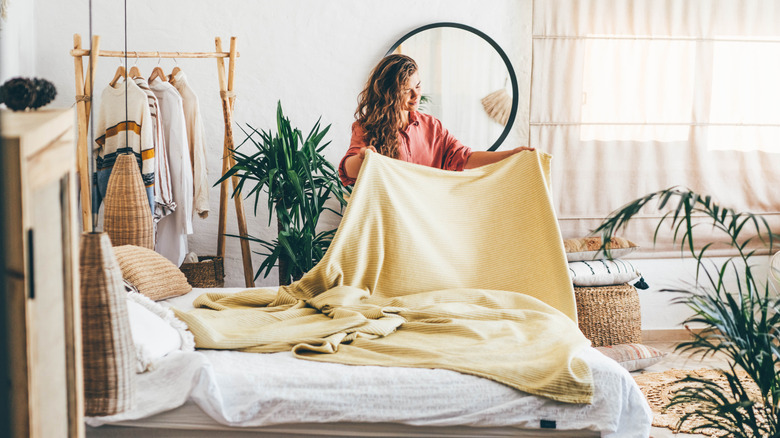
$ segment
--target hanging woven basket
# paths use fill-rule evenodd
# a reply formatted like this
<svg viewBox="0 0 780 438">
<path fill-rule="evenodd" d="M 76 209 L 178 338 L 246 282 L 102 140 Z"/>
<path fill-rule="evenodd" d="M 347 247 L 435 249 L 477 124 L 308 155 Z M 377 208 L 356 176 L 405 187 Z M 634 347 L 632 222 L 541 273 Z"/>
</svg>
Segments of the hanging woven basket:
<svg viewBox="0 0 780 438">
<path fill-rule="evenodd" d="M 502 125 L 506 125 L 511 113 L 513 99 L 504 88 L 502 88 L 485 96 L 481 101 L 484 109 L 490 118 Z"/>
<path fill-rule="evenodd" d="M 125 291 L 123 285 L 122 274 L 109 239 L 105 233 L 86 233 L 81 236 L 80 255 L 80 276 L 83 370 L 85 409 L 85 416 L 101 416 L 118 414 L 131 408 L 134 401 L 135 353 L 128 316 Z"/>
<path fill-rule="evenodd" d="M 105 203 L 104 229 L 114 246 L 131 245 L 154 249 L 154 232 L 152 215 L 147 195 L 136 159 L 133 154 L 119 154 L 110 176 L 106 192 Z"/>
</svg>

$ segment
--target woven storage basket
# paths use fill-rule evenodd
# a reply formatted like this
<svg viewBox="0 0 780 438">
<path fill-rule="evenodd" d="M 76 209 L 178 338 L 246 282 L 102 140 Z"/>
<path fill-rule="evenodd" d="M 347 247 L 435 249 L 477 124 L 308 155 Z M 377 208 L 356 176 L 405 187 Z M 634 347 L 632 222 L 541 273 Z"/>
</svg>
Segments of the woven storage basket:
<svg viewBox="0 0 780 438">
<path fill-rule="evenodd" d="M 135 383 L 136 354 L 131 332 L 127 308 L 126 296 L 120 268 L 114 255 L 110 240 L 105 233 L 86 233 L 82 235 L 80 249 L 80 280 L 84 395 L 85 401 L 85 416 L 103 416 L 117 414 L 131 409 L 134 403 Z"/>
<path fill-rule="evenodd" d="M 627 283 L 619 285 L 596 287 L 574 287 L 578 316 L 579 328 L 594 346 L 604 346 L 631 343 L 641 343 L 641 319 L 639 298 L 636 289 Z"/>
<path fill-rule="evenodd" d="M 110 176 L 106 192 L 105 205 L 104 228 L 114 246 L 131 245 L 154 249 L 154 239 L 153 222 L 150 205 L 135 156 L 131 154 L 119 154 Z"/>
<path fill-rule="evenodd" d="M 224 284 L 224 277 L 223 258 L 218 256 L 198 256 L 199 263 L 183 263 L 179 268 L 185 275 L 189 284 L 194 287 L 203 288 L 222 287 Z"/>
</svg>

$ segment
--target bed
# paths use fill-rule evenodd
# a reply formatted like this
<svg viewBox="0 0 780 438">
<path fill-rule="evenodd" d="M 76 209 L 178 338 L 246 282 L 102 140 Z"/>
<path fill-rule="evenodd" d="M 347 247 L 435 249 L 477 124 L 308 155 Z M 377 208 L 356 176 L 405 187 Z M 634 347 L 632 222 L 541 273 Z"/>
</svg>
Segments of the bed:
<svg viewBox="0 0 780 438">
<path fill-rule="evenodd" d="M 277 289 L 199 289 L 150 304 L 157 314 L 177 312 L 161 318 L 177 328 L 182 347 L 138 368 L 135 408 L 113 416 L 87 419 L 89 437 L 135 435 L 142 427 L 144 436 L 207 436 L 252 433 L 273 436 L 561 436 L 648 437 L 652 413 L 629 372 L 593 348 L 577 328 L 573 288 L 549 192 L 549 156 L 540 153 L 518 154 L 504 161 L 466 172 L 445 172 L 368 153 L 344 217 L 325 257 L 297 283 Z M 136 352 L 157 351 L 152 344 L 163 341 L 165 328 L 149 332 L 150 348 L 136 342 Z M 187 337 L 193 337 L 200 349 L 185 348 Z M 491 211 L 491 227 L 478 226 Z"/>
<path fill-rule="evenodd" d="M 210 436 L 241 436 L 246 433 L 293 436 L 560 436 L 647 437 L 650 431 L 651 415 L 644 397 L 628 372 L 593 348 L 587 348 L 579 354 L 591 366 L 596 390 L 593 404 L 569 404 L 529 395 L 490 380 L 441 369 L 359 366 L 315 362 L 297 359 L 289 353 L 260 354 L 231 351 L 199 350 L 169 354 L 158 362 L 153 369 L 136 375 L 136 408 L 116 416 L 87 418 L 87 437 L 123 436 Z M 189 310 L 196 296 L 216 289 L 194 289 L 189 294 L 157 302 L 163 306 Z M 219 291 L 236 292 L 243 289 L 233 288 Z"/>
</svg>

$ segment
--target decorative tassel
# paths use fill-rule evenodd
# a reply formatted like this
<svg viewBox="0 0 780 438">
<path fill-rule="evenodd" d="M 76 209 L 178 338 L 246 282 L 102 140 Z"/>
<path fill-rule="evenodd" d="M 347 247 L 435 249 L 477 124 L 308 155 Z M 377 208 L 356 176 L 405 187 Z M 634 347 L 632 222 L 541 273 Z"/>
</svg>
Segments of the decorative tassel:
<svg viewBox="0 0 780 438">
<path fill-rule="evenodd" d="M 649 286 L 645 281 L 643 277 L 639 277 L 641 278 L 634 284 L 634 287 L 641 290 L 645 290 L 649 288 Z"/>
<path fill-rule="evenodd" d="M 481 101 L 484 109 L 490 118 L 502 125 L 506 125 L 510 116 L 512 105 L 512 98 L 507 92 L 505 88 L 503 88 L 486 95 Z"/>
</svg>

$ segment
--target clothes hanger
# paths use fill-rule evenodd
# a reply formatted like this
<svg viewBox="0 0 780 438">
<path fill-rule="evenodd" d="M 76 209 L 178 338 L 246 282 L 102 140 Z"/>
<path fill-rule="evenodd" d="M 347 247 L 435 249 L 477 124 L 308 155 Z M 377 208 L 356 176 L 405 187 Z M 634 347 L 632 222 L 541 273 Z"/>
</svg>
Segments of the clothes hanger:
<svg viewBox="0 0 780 438">
<path fill-rule="evenodd" d="M 170 75 L 169 76 L 169 82 L 174 83 L 176 74 L 181 71 L 181 70 L 178 65 L 176 58 L 173 58 L 175 65 Z M 178 51 L 177 54 L 179 53 Z"/>
<path fill-rule="evenodd" d="M 138 69 L 137 65 L 139 58 L 137 52 L 136 53 L 136 59 L 134 64 L 131 68 L 128 74 L 129 76 L 133 78 L 137 78 L 142 77 L 142 76 L 139 69 Z"/>
<path fill-rule="evenodd" d="M 120 65 L 117 69 L 113 78 L 110 82 L 109 85 L 112 87 L 114 87 L 120 78 L 123 78 L 127 76 L 126 71 L 124 65 L 121 64 L 121 59 L 120 61 Z"/>
<path fill-rule="evenodd" d="M 148 80 L 149 83 L 151 84 L 154 79 L 158 78 L 162 81 L 167 81 L 167 77 L 161 67 L 160 66 L 161 58 L 162 57 L 158 58 L 158 64 L 153 70 Z"/>
<path fill-rule="evenodd" d="M 173 61 L 175 65 L 173 66 L 173 70 L 171 70 L 171 76 L 176 76 L 176 72 L 177 73 L 181 71 L 181 68 L 179 68 L 179 61 L 176 60 L 176 58 L 173 58 Z M 175 52 L 178 53 L 180 52 Z"/>
</svg>

